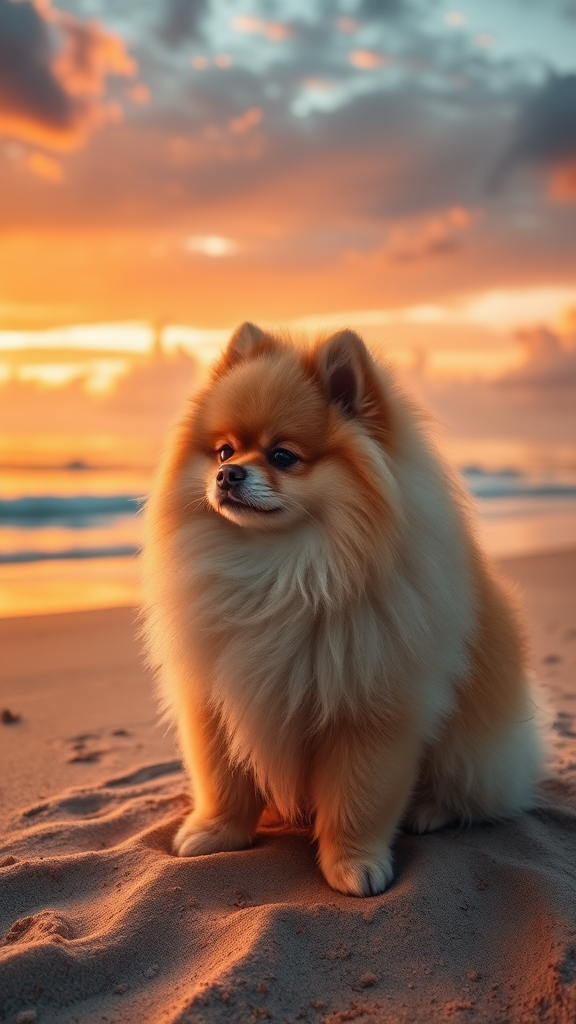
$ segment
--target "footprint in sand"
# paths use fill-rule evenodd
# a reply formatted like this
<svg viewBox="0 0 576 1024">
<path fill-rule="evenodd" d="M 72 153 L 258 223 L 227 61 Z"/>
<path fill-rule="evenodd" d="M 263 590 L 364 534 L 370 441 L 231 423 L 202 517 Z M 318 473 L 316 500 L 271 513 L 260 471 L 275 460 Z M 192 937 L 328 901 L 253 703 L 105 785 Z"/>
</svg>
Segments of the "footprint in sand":
<svg viewBox="0 0 576 1024">
<path fill-rule="evenodd" d="M 80 734 L 65 741 L 67 745 L 71 745 L 73 753 L 67 759 L 67 763 L 97 763 L 107 754 L 111 753 L 113 748 L 109 747 L 96 747 L 92 745 L 95 741 L 102 742 L 103 736 L 102 729 L 98 732 Z M 130 738 L 131 734 L 126 728 L 118 728 L 111 731 L 110 735 L 116 738 Z"/>
<path fill-rule="evenodd" d="M 101 734 L 97 733 L 84 733 L 71 738 L 65 741 L 66 745 L 72 748 L 72 754 L 67 758 L 67 763 L 95 763 L 99 762 L 102 756 L 108 752 L 106 749 L 98 748 L 92 745 L 96 741 L 101 740 Z"/>
<path fill-rule="evenodd" d="M 99 762 L 102 756 L 109 752 L 106 750 L 95 750 L 83 751 L 81 750 L 74 754 L 74 755 L 67 759 L 67 763 L 94 763 Z"/>
<path fill-rule="evenodd" d="M 108 780 L 102 785 L 106 787 L 136 786 L 154 779 L 162 775 L 178 773 L 183 771 L 181 762 L 176 760 L 166 762 L 162 762 L 142 767 L 122 776 Z"/>
<path fill-rule="evenodd" d="M 110 800 L 103 794 L 96 792 L 89 792 L 76 794 L 58 801 L 59 809 L 74 815 L 84 817 L 96 816 L 109 808 Z"/>
</svg>

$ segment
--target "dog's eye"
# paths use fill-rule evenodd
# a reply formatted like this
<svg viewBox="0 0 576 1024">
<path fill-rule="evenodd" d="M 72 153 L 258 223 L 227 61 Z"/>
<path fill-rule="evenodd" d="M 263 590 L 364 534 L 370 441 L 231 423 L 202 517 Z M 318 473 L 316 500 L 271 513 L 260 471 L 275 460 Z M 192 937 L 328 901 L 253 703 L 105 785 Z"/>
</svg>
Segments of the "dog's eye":
<svg viewBox="0 0 576 1024">
<path fill-rule="evenodd" d="M 230 444 L 224 444 L 219 451 L 219 457 L 222 462 L 226 461 L 234 454 L 234 450 Z"/>
<path fill-rule="evenodd" d="M 299 461 L 299 456 L 287 449 L 283 448 L 276 448 L 270 453 L 268 458 L 270 463 L 277 468 L 285 469 L 290 467 Z"/>
</svg>

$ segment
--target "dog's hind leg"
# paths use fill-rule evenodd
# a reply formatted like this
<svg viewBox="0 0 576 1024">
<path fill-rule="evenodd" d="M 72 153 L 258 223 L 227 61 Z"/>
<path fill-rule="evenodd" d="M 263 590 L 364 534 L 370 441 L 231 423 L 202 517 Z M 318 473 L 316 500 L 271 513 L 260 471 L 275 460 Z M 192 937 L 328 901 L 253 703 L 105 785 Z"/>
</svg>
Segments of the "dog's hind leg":
<svg viewBox="0 0 576 1024">
<path fill-rule="evenodd" d="M 428 831 L 451 819 L 466 823 L 510 817 L 533 805 L 543 761 L 538 700 L 526 671 L 525 641 L 513 594 L 486 566 L 479 555 L 473 551 L 478 602 L 478 626 L 469 642 L 470 662 L 468 675 L 455 685 L 453 707 L 435 741 L 431 743 L 423 761 L 423 800 L 416 798 L 406 823 L 417 831 Z"/>
</svg>

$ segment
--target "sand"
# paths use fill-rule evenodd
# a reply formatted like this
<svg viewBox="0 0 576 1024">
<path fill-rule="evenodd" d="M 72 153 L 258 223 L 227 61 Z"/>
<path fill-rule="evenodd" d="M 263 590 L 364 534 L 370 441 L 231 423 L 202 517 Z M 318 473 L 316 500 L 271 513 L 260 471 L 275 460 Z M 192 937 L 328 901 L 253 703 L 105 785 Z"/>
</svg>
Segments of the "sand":
<svg viewBox="0 0 576 1024">
<path fill-rule="evenodd" d="M 158 726 L 150 679 L 141 663 L 129 608 L 1 621 L 2 676 L 0 706 L 18 721 L 0 721 L 2 831 L 0 835 L 0 1020 L 19 1024 L 59 1022 L 232 1022 L 266 1020 L 320 1022 L 462 1022 L 575 1024 L 576 1008 L 576 551 L 510 560 L 503 568 L 521 586 L 532 636 L 534 665 L 546 686 L 554 713 L 552 729 L 553 765 L 540 808 L 514 821 L 417 837 L 401 833 L 396 844 L 396 879 L 387 894 L 364 900 L 338 895 L 327 887 L 316 866 L 310 837 L 305 831 L 268 823 L 250 851 L 185 860 L 170 855 L 170 840 L 190 800 L 171 737 Z"/>
</svg>

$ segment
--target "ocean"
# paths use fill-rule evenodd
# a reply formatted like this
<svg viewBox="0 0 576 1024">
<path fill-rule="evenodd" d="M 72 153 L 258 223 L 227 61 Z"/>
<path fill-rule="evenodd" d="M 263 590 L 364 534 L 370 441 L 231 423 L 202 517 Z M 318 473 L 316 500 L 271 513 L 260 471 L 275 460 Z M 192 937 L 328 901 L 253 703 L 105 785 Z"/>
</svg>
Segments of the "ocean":
<svg viewBox="0 0 576 1024">
<path fill-rule="evenodd" d="M 139 591 L 138 554 L 141 541 L 142 509 L 150 482 L 150 473 L 140 469 L 95 469 L 80 464 L 58 469 L 33 468 L 5 469 L 0 472 L 0 615 L 7 616 L 137 604 Z M 510 466 L 496 470 L 477 465 L 462 466 L 461 473 L 478 511 L 480 532 L 485 548 L 494 556 L 503 557 L 557 549 L 576 545 L 576 466 L 559 467 L 554 462 L 532 466 Z"/>
</svg>

